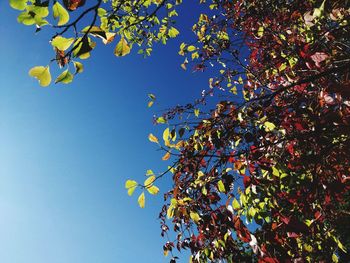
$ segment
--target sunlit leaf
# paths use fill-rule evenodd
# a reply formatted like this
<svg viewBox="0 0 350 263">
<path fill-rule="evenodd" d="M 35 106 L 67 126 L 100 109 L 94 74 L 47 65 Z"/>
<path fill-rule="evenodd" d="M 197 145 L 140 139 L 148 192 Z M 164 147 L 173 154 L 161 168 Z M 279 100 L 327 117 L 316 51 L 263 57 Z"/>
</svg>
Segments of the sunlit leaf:
<svg viewBox="0 0 350 263">
<path fill-rule="evenodd" d="M 163 161 L 169 160 L 171 156 L 170 152 L 167 152 L 162 158 Z"/>
<path fill-rule="evenodd" d="M 272 131 L 277 127 L 272 123 L 267 121 L 264 123 L 265 129 L 267 131 Z"/>
<path fill-rule="evenodd" d="M 9 3 L 12 8 L 19 10 L 24 10 L 27 5 L 27 0 L 9 0 Z"/>
<path fill-rule="evenodd" d="M 131 48 L 130 47 L 124 37 L 123 36 L 116 46 L 115 51 L 114 49 L 114 54 L 119 57 L 120 56 L 124 56 L 130 53 Z"/>
<path fill-rule="evenodd" d="M 145 195 L 143 191 L 138 198 L 138 203 L 141 208 L 144 208 L 145 206 Z"/>
<path fill-rule="evenodd" d="M 84 69 L 84 67 L 82 63 L 75 61 L 73 63 L 75 68 L 75 72 L 74 74 L 82 73 Z"/>
<path fill-rule="evenodd" d="M 159 190 L 159 188 L 153 185 L 152 186 L 147 188 L 147 190 L 150 194 L 154 195 L 158 194 Z"/>
<path fill-rule="evenodd" d="M 150 141 L 155 143 L 159 143 L 158 138 L 151 133 L 152 134 L 149 134 L 148 138 Z"/>
<path fill-rule="evenodd" d="M 234 198 L 232 204 L 233 209 L 238 210 L 240 209 L 240 205 L 236 198 Z"/>
<path fill-rule="evenodd" d="M 200 219 L 200 217 L 198 213 L 194 212 L 190 212 L 190 217 L 193 221 L 197 223 Z"/>
<path fill-rule="evenodd" d="M 64 51 L 68 49 L 73 43 L 74 42 L 74 38 L 66 38 L 61 36 L 57 36 L 52 40 L 51 44 L 58 49 Z"/>
<path fill-rule="evenodd" d="M 146 176 L 154 175 L 154 172 L 153 171 L 149 169 L 149 170 L 146 171 Z"/>
<path fill-rule="evenodd" d="M 222 181 L 220 181 L 222 180 L 218 181 L 217 186 L 218 186 L 218 190 L 223 193 L 226 191 L 225 188 L 225 187 Z"/>
<path fill-rule="evenodd" d="M 56 20 L 58 17 L 58 25 L 60 26 L 66 24 L 69 20 L 70 17 L 68 12 L 59 2 L 55 2 L 52 8 L 53 8 L 53 16 Z"/>
<path fill-rule="evenodd" d="M 170 132 L 169 128 L 166 128 L 163 133 L 163 140 L 166 141 L 164 142 L 169 141 Z"/>
<path fill-rule="evenodd" d="M 59 83 L 60 82 L 66 84 L 71 83 L 74 77 L 74 75 L 67 70 L 69 69 L 67 69 L 61 73 L 57 78 L 55 81 L 55 83 Z"/>
<path fill-rule="evenodd" d="M 149 101 L 147 105 L 149 108 L 153 106 L 154 102 L 155 101 Z"/>
<path fill-rule="evenodd" d="M 263 36 L 264 32 L 264 27 L 260 26 L 258 30 L 258 34 L 257 32 L 258 37 L 262 38 L 261 37 Z"/>
<path fill-rule="evenodd" d="M 136 181 L 132 180 L 127 180 L 125 184 L 125 187 L 128 191 L 128 195 L 131 196 L 135 190 L 138 184 Z"/>
<path fill-rule="evenodd" d="M 144 181 L 144 186 L 146 187 L 150 187 L 153 183 L 155 181 L 156 177 L 154 175 L 149 177 Z"/>
<path fill-rule="evenodd" d="M 176 28 L 172 27 L 169 29 L 169 37 L 174 38 L 179 35 L 179 32 Z"/>
<path fill-rule="evenodd" d="M 44 87 L 50 85 L 51 81 L 51 77 L 50 70 L 49 66 L 43 67 L 45 66 L 37 66 L 30 69 L 29 74 L 31 76 L 37 79 L 38 79 L 40 85 Z"/>
</svg>

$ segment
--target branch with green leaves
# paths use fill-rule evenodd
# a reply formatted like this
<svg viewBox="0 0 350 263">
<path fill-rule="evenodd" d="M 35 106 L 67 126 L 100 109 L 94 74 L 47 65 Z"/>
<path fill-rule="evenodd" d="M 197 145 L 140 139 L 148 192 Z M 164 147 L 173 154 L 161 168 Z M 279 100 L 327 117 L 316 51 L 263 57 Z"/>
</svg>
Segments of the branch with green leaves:
<svg viewBox="0 0 350 263">
<path fill-rule="evenodd" d="M 82 60 L 88 59 L 96 45 L 95 39 L 99 39 L 105 45 L 117 42 L 114 49 L 114 55 L 120 57 L 128 55 L 134 47 L 138 46 L 138 53 L 148 57 L 151 53 L 154 43 L 159 42 L 165 44 L 169 39 L 177 36 L 179 32 L 175 27 L 174 19 L 177 15 L 176 6 L 181 4 L 181 0 L 146 0 L 142 1 L 120 0 L 97 0 L 92 6 L 86 7 L 88 3 L 83 0 L 46 1 L 34 0 L 9 0 L 10 6 L 15 9 L 21 11 L 17 18 L 18 22 L 28 26 L 35 26 L 37 32 L 45 29 L 54 32 L 50 42 L 55 54 L 47 66 L 35 66 L 29 71 L 29 75 L 37 79 L 42 87 L 50 86 L 52 80 L 50 69 L 51 64 L 55 62 L 62 72 L 55 80 L 55 83 L 67 84 L 72 82 L 75 76 L 84 70 Z"/>
</svg>

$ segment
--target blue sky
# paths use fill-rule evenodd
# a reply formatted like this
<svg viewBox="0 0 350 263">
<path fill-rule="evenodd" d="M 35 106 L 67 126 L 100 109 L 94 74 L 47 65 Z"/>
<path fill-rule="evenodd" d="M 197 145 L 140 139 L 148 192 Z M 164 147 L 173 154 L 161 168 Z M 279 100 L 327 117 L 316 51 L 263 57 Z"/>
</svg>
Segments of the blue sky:
<svg viewBox="0 0 350 263">
<path fill-rule="evenodd" d="M 17 12 L 9 8 L 6 1 L 0 1 L 0 53 L 2 60 L 0 67 L 0 248 L 0 263 L 60 263 L 169 262 L 162 254 L 162 243 L 157 218 L 162 202 L 162 196 L 147 198 L 145 210 L 137 206 L 137 196 L 128 197 L 124 188 L 125 179 L 131 178 L 142 181 L 146 170 L 162 171 L 168 164 L 161 161 L 161 154 L 147 138 L 148 134 L 160 132 L 162 128 L 153 126 L 152 119 L 154 112 L 169 106 L 192 101 L 203 89 L 207 88 L 208 75 L 185 72 L 179 66 L 183 59 L 177 55 L 178 46 L 187 35 L 182 34 L 179 39 L 172 41 L 166 46 L 158 45 L 152 57 L 144 59 L 136 53 L 124 58 L 113 57 L 113 47 L 98 46 L 91 59 L 85 62 L 85 72 L 70 85 L 54 85 L 43 89 L 26 73 L 34 65 L 46 65 L 53 53 L 48 43 L 49 37 L 44 31 L 35 36 L 33 27 L 26 27 L 16 23 Z M 147 96 L 150 92 L 156 94 L 160 106 L 147 110 Z M 195 16 L 183 7 L 182 25 L 189 29 L 191 21 Z M 170 181 L 166 179 L 160 185 L 163 191 Z M 188 262 L 187 256 L 183 256 L 182 262 Z"/>
</svg>

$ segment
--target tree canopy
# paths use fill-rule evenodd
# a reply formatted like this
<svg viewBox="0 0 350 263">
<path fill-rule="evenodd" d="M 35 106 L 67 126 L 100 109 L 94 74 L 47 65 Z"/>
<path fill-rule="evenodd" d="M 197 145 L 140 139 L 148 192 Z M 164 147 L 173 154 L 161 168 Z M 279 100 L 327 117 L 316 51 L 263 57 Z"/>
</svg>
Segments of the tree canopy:
<svg viewBox="0 0 350 263">
<path fill-rule="evenodd" d="M 174 107 L 155 118 L 155 123 L 166 125 L 161 140 L 151 133 L 148 138 L 165 152 L 161 160 L 173 162 L 167 170 L 159 173 L 148 170 L 143 184 L 129 179 L 125 185 L 130 196 L 139 187 L 142 191 L 138 198 L 139 207 L 145 207 L 145 191 L 155 195 L 161 190 L 154 184 L 164 176 L 172 176 L 172 184 L 164 195 L 164 205 L 160 211 L 161 235 L 167 238 L 164 248 L 164 255 L 171 254 L 170 262 L 176 262 L 176 250 L 191 250 L 190 262 L 217 262 L 222 259 L 231 262 L 348 262 L 349 230 L 346 226 L 350 218 L 349 200 L 350 174 L 350 48 L 349 29 L 350 1 L 310 0 L 306 1 L 252 0 L 201 0 L 198 4 L 204 10 L 192 28 L 195 37 L 179 46 L 179 54 L 185 58 L 181 68 L 203 71 L 212 66 L 218 74 L 209 79 L 209 87 L 197 101 L 187 105 Z M 156 42 L 166 44 L 168 40 L 177 36 L 181 30 L 176 27 L 177 7 L 183 1 L 149 0 L 140 1 L 100 0 L 86 2 L 82 0 L 49 1 L 31 0 L 10 0 L 10 5 L 20 11 L 18 22 L 28 25 L 36 25 L 36 31 L 49 27 L 54 32 L 50 42 L 55 53 L 50 63 L 54 62 L 63 70 L 54 82 L 70 83 L 75 75 L 83 71 L 82 61 L 90 56 L 97 42 L 104 44 L 115 43 L 115 56 L 125 56 L 137 48 L 140 55 L 149 56 Z M 51 85 L 50 66 L 36 66 L 28 72 L 43 86 Z M 216 106 L 211 108 L 208 97 L 216 98 Z M 156 97 L 150 94 L 149 108 Z M 70 63 L 74 65 L 74 71 L 69 70 Z"/>
</svg>

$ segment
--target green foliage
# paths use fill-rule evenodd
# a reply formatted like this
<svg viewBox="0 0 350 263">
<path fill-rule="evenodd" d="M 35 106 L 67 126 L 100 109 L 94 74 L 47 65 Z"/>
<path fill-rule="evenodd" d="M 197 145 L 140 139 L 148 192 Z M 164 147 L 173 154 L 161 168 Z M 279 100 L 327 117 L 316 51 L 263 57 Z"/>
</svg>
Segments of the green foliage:
<svg viewBox="0 0 350 263">
<path fill-rule="evenodd" d="M 55 50 L 55 54 L 51 61 L 56 61 L 59 66 L 67 77 L 64 81 L 55 81 L 66 83 L 71 81 L 72 77 L 63 69 L 71 63 L 77 65 L 73 60 L 88 59 L 96 45 L 91 37 L 97 38 L 101 39 L 103 44 L 109 44 L 113 42 L 116 37 L 120 40 L 115 45 L 114 54 L 118 57 L 127 56 L 131 51 L 132 47 L 138 47 L 138 53 L 148 57 L 151 53 L 155 42 L 166 44 L 169 38 L 174 38 L 179 35 L 179 31 L 174 26 L 175 21 L 172 18 L 177 16 L 176 7 L 182 2 L 178 0 L 138 1 L 98 0 L 91 6 L 85 8 L 85 1 L 81 0 L 55 0 L 51 7 L 49 1 L 19 0 L 9 0 L 10 6 L 15 9 L 21 11 L 17 18 L 18 22 L 28 26 L 36 26 L 36 30 L 40 31 L 44 25 L 46 30 L 51 30 L 53 35 L 51 43 Z M 75 12 L 78 14 L 71 16 L 69 12 Z M 86 18 L 92 16 L 92 21 Z M 57 80 L 61 78 L 63 73 L 61 73 Z"/>
</svg>

